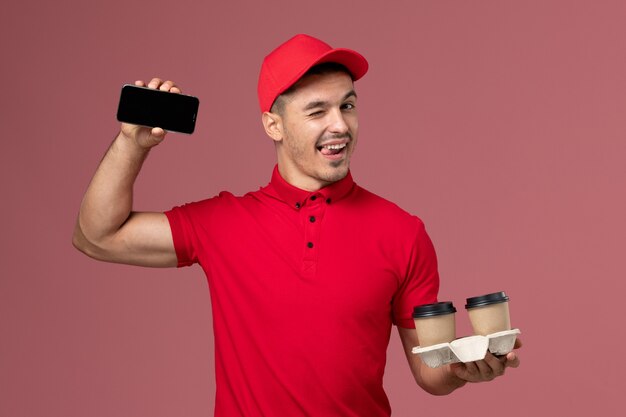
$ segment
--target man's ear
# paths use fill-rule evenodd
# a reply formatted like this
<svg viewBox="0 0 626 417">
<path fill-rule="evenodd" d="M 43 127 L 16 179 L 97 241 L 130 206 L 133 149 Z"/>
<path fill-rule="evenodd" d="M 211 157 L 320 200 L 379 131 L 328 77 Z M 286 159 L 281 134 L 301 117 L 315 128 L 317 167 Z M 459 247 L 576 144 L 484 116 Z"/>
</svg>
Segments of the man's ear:
<svg viewBox="0 0 626 417">
<path fill-rule="evenodd" d="M 283 136 L 283 132 L 282 117 L 275 113 L 267 112 L 262 113 L 262 122 L 267 135 L 276 142 L 282 141 Z"/>
</svg>

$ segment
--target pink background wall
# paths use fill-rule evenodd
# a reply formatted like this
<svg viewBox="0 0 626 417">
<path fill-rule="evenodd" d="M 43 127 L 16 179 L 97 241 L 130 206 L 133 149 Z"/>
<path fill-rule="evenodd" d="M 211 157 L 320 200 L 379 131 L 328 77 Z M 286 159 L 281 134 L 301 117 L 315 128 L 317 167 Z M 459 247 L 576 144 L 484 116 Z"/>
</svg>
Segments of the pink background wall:
<svg viewBox="0 0 626 417">
<path fill-rule="evenodd" d="M 112 0 L 98 3 L 70 0 L 57 2 L 8 2 L 0 15 L 1 85 L 0 215 L 3 221 L 0 241 L 0 415 L 10 417 L 77 416 L 211 416 L 214 390 L 210 304 L 201 268 L 154 270 L 99 263 L 85 257 L 71 247 L 71 234 L 80 200 L 91 176 L 118 127 L 115 112 L 121 84 L 156 75 L 177 80 L 188 93 L 201 97 L 199 124 L 194 136 L 173 135 L 151 154 L 136 187 L 136 209 L 165 210 L 175 204 L 210 196 L 225 188 L 239 194 L 267 183 L 274 160 L 273 147 L 262 131 L 255 93 L 256 79 L 263 55 L 296 32 L 305 32 L 364 53 L 372 70 L 358 85 L 362 135 L 352 168 L 357 182 L 422 217 L 438 250 L 443 282 L 440 296 L 462 306 L 465 297 L 504 289 L 510 294 L 513 325 L 523 330 L 522 366 L 494 383 L 471 386 L 448 397 L 433 398 L 415 387 L 395 332 L 390 345 L 386 384 L 395 416 L 503 414 L 509 416 L 619 414 L 618 391 L 625 373 L 620 348 L 624 340 L 623 315 L 626 233 L 626 1 L 390 1 L 297 1 L 229 2 Z M 462 312 L 457 319 L 460 336 L 469 334 L 468 318 Z M 600 354 L 596 342 L 610 347 Z"/>
</svg>

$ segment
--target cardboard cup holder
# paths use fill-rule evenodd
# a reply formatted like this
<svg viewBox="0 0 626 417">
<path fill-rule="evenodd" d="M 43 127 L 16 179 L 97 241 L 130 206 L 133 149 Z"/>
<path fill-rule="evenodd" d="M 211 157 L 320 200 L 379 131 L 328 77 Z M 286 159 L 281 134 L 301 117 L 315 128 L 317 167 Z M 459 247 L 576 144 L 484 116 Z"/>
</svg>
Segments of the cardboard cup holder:
<svg viewBox="0 0 626 417">
<path fill-rule="evenodd" d="M 443 343 L 422 348 L 418 346 L 412 349 L 412 354 L 418 354 L 427 366 L 435 368 L 448 364 L 458 362 L 471 362 L 484 359 L 488 351 L 495 355 L 504 355 L 512 351 L 517 337 L 522 332 L 518 329 L 513 329 L 490 334 L 486 336 L 477 335 L 460 338 L 448 343 Z"/>
</svg>

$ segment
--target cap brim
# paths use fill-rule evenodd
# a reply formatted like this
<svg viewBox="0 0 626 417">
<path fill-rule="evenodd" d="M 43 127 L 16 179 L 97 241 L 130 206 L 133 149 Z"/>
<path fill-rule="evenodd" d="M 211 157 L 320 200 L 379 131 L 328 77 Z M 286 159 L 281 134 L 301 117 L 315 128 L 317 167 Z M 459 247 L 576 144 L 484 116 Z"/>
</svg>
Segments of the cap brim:
<svg viewBox="0 0 626 417">
<path fill-rule="evenodd" d="M 278 95 L 282 94 L 297 82 L 309 70 L 316 65 L 331 62 L 341 64 L 350 72 L 353 82 L 363 77 L 368 71 L 369 65 L 364 56 L 353 50 L 342 48 L 337 48 L 328 51 L 322 55 L 317 59 L 306 66 L 288 83 L 278 92 Z"/>
<path fill-rule="evenodd" d="M 362 55 L 355 51 L 343 48 L 338 48 L 327 52 L 315 62 L 308 69 L 315 65 L 328 62 L 334 62 L 345 66 L 350 72 L 354 81 L 358 80 L 365 75 L 368 69 L 368 62 Z"/>
</svg>

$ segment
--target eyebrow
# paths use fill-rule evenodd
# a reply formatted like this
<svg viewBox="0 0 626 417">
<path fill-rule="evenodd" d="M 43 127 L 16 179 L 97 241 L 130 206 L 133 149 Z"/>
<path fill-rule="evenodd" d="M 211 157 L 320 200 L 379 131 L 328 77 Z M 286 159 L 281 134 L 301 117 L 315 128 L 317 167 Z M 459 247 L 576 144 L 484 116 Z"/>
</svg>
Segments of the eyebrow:
<svg viewBox="0 0 626 417">
<path fill-rule="evenodd" d="M 305 111 L 313 109 L 319 107 L 323 107 L 327 106 L 328 102 L 320 100 L 316 100 L 309 103 L 303 108 L 303 111 Z M 354 90 L 350 90 L 342 99 L 341 101 L 344 101 L 351 97 L 357 98 L 357 94 Z"/>
</svg>

